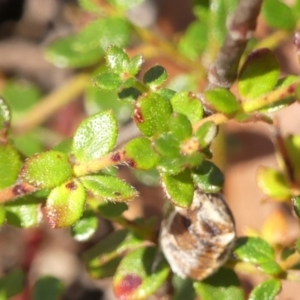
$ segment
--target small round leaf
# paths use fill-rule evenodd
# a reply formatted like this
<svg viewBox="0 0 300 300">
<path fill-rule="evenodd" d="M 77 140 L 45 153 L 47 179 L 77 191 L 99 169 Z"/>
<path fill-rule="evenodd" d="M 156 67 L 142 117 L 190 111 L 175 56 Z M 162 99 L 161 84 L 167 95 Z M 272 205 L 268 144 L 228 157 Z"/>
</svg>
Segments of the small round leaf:
<svg viewBox="0 0 300 300">
<path fill-rule="evenodd" d="M 222 173 L 218 167 L 216 165 L 209 161 L 205 160 L 202 164 L 192 170 L 192 176 L 195 183 L 203 192 L 210 193 L 215 193 L 221 190 L 223 186 L 224 182 L 224 178 Z"/>
<path fill-rule="evenodd" d="M 14 184 L 18 176 L 21 167 L 21 163 L 19 155 L 16 150 L 15 148 L 8 144 L 0 144 L 0 189 L 10 186 Z"/>
<path fill-rule="evenodd" d="M 157 164 L 159 160 L 159 156 L 158 155 L 153 149 L 150 140 L 146 138 L 140 137 L 141 138 L 137 138 L 133 139 L 127 143 L 124 147 L 124 156 L 128 165 L 132 167 L 133 168 L 141 170 L 148 170 L 154 168 Z"/>
<path fill-rule="evenodd" d="M 292 195 L 291 192 L 288 180 L 287 179 L 284 175 L 284 174 L 278 171 L 271 168 L 265 167 L 260 167 L 258 171 L 257 177 L 259 186 L 266 195 L 277 201 L 284 201 L 291 198 Z"/>
<path fill-rule="evenodd" d="M 191 123 L 188 118 L 184 115 L 179 113 L 173 113 L 170 118 L 169 123 L 169 129 L 173 136 L 179 140 L 180 141 L 182 141 L 188 138 L 192 135 L 192 127 Z"/>
<path fill-rule="evenodd" d="M 166 193 L 168 197 L 174 205 L 182 207 L 189 207 L 192 203 L 194 192 L 194 186 L 191 175 L 190 170 L 186 170 L 176 175 L 171 175 L 163 174 L 162 176 L 163 186 Z"/>
<path fill-rule="evenodd" d="M 145 74 L 143 78 L 143 82 L 147 85 L 152 89 L 155 89 L 161 85 L 166 81 L 168 75 L 166 70 L 161 66 L 160 65 L 156 65 L 148 70 Z"/>
<path fill-rule="evenodd" d="M 258 285 L 254 288 L 249 296 L 249 300 L 274 300 L 280 291 L 281 289 L 281 283 L 279 279 L 273 279 L 273 278 L 265 281 Z"/>
<path fill-rule="evenodd" d="M 265 49 L 260 49 L 253 52 L 248 56 L 239 74 L 238 83 L 238 88 L 240 94 L 244 100 L 249 100 L 254 99 L 267 93 L 271 91 L 277 82 L 280 71 L 278 62 L 275 56 L 271 50 L 263 48 Z"/>
<path fill-rule="evenodd" d="M 297 20 L 294 15 L 292 8 L 282 1 L 278 0 L 267 0 L 263 1 L 262 9 L 262 13 L 263 17 L 268 24 L 269 25 L 274 28 L 278 29 L 291 30 L 295 27 Z"/>
<path fill-rule="evenodd" d="M 170 103 L 157 93 L 147 93 L 149 94 L 144 94 L 137 100 L 134 112 L 134 120 L 140 131 L 145 135 L 151 137 L 167 131 L 169 126 L 168 121 L 172 111 Z"/>
<path fill-rule="evenodd" d="M 221 268 L 217 273 L 200 282 L 195 282 L 194 286 L 196 293 L 201 299 L 210 300 L 226 300 L 224 299 L 245 300 L 245 295 L 238 278 L 234 271 L 229 269 Z"/>
<path fill-rule="evenodd" d="M 213 140 L 216 136 L 218 132 L 218 129 L 215 123 L 211 121 L 207 122 L 205 122 L 197 131 L 195 134 L 198 140 L 200 148 L 202 149 L 205 148 L 210 145 Z"/>
<path fill-rule="evenodd" d="M 131 200 L 137 196 L 137 193 L 135 189 L 119 178 L 107 175 L 93 175 L 89 176 L 81 177 L 81 181 L 85 188 L 95 196 L 103 200 L 118 201 L 122 202 Z"/>
<path fill-rule="evenodd" d="M 85 119 L 79 126 L 75 133 L 73 140 L 73 152 L 76 158 L 80 162 L 84 162 L 96 159 L 101 157 L 106 154 L 114 148 L 116 142 L 118 126 L 115 118 L 111 111 L 105 111 Z"/>
<path fill-rule="evenodd" d="M 107 64 L 110 69 L 111 70 L 120 75 L 124 72 L 127 71 L 129 62 L 129 58 L 127 54 L 124 50 L 119 48 L 115 46 L 111 46 L 107 51 L 105 56 Z"/>
<path fill-rule="evenodd" d="M 42 219 L 42 216 L 40 208 L 41 206 L 40 201 L 36 198 L 30 195 L 30 196 L 23 197 L 18 199 L 13 202 L 5 204 L 6 214 L 6 219 L 8 224 L 14 226 L 22 228 L 30 228 L 38 226 Z"/>
<path fill-rule="evenodd" d="M 203 108 L 201 103 L 199 99 L 193 94 L 189 92 L 179 92 L 174 96 L 172 97 L 171 102 L 174 112 L 180 113 L 186 116 L 192 123 L 202 119 L 203 115 Z"/>
<path fill-rule="evenodd" d="M 2 97 L 0 95 L 0 133 L 5 133 L 9 127 L 10 125 L 11 114 L 10 111 L 9 107 Z"/>
<path fill-rule="evenodd" d="M 20 175 L 23 180 L 34 186 L 38 188 L 51 188 L 59 185 L 63 182 L 69 179 L 72 175 L 72 168 L 71 164 L 68 159 L 68 155 L 62 152 L 52 150 L 52 151 L 43 152 L 35 155 L 26 160 L 22 168 Z"/>
<path fill-rule="evenodd" d="M 228 90 L 224 88 L 215 88 L 217 89 L 209 90 L 205 91 L 204 95 L 205 99 L 205 101 L 209 106 L 212 110 L 223 113 L 224 114 L 230 116 L 236 113 L 241 109 L 241 105 L 240 104 L 234 95 Z"/>
<path fill-rule="evenodd" d="M 72 225 L 82 216 L 84 208 L 86 197 L 85 189 L 81 183 L 77 180 L 71 180 L 53 189 L 50 194 L 46 201 L 45 210 L 45 214 L 49 224 L 51 228 L 60 228 L 67 227 Z"/>
<path fill-rule="evenodd" d="M 91 238 L 96 231 L 98 227 L 98 218 L 96 214 L 91 210 L 86 210 L 81 217 L 71 228 L 71 233 L 74 239 L 80 242 L 86 241 Z"/>
<path fill-rule="evenodd" d="M 122 80 L 119 74 L 111 72 L 106 72 L 100 74 L 93 79 L 94 84 L 101 89 L 109 91 L 112 90 L 118 89 L 121 87 L 122 81 Z"/>
</svg>

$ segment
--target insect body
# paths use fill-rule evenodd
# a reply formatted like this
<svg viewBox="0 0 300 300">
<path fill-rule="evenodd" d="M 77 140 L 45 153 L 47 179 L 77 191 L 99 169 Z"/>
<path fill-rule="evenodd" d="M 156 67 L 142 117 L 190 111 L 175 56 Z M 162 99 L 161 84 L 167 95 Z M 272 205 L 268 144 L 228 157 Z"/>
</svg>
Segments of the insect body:
<svg viewBox="0 0 300 300">
<path fill-rule="evenodd" d="M 188 209 L 184 208 L 176 207 L 163 222 L 160 238 L 161 247 L 164 254 L 171 267 L 172 271 L 183 278 L 188 277 L 198 280 L 202 280 L 216 271 L 221 266 L 225 263 L 233 247 L 236 236 L 234 220 L 229 208 L 221 194 L 206 194 L 196 189 L 194 193 L 193 203 Z"/>
</svg>

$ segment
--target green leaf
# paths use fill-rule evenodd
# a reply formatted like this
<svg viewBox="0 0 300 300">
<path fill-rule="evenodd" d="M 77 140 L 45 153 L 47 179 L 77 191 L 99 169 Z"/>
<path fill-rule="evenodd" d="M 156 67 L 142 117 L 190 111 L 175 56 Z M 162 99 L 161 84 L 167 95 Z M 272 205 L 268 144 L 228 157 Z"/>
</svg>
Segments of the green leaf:
<svg viewBox="0 0 300 300">
<path fill-rule="evenodd" d="M 221 268 L 217 273 L 200 282 L 195 282 L 194 286 L 196 293 L 201 299 L 210 300 L 244 300 L 245 298 L 244 292 L 241 286 L 238 278 L 234 271 L 229 269 Z"/>
<path fill-rule="evenodd" d="M 279 79 L 277 82 L 275 87 L 273 91 L 274 94 L 280 92 L 277 96 L 277 101 L 267 105 L 261 109 L 260 110 L 260 111 L 269 113 L 272 112 L 276 111 L 285 107 L 289 105 L 295 101 L 296 100 L 295 91 L 295 87 L 293 87 L 294 82 L 295 84 L 299 83 L 299 77 L 297 76 L 291 75 Z M 268 96 L 271 98 L 272 97 L 272 93 L 271 92 Z M 266 101 L 268 97 L 265 98 Z"/>
<path fill-rule="evenodd" d="M 114 293 L 118 299 L 129 299 L 142 300 L 154 295 L 166 280 L 169 274 L 169 270 L 168 265 L 165 260 L 161 259 L 153 271 L 153 262 L 155 261 L 157 253 L 157 248 L 153 247 L 144 247 L 133 251 L 124 257 L 119 266 L 113 280 Z"/>
<path fill-rule="evenodd" d="M 196 296 L 195 291 L 193 287 L 193 281 L 190 279 L 189 278 L 183 279 L 178 276 L 173 275 L 172 282 L 172 284 L 175 290 L 172 300 L 183 300 L 181 299 L 188 300 L 195 300 Z"/>
<path fill-rule="evenodd" d="M 159 156 L 158 155 L 153 149 L 150 140 L 146 138 L 141 137 L 130 140 L 124 147 L 124 156 L 126 159 L 126 161 L 130 167 L 137 169 L 144 170 L 148 170 L 154 168 L 157 164 L 159 160 Z"/>
<path fill-rule="evenodd" d="M 176 206 L 185 207 L 189 207 L 192 203 L 194 192 L 194 187 L 190 171 L 186 170 L 176 175 L 171 175 L 163 174 L 162 176 L 163 186 L 164 190 L 168 197 Z"/>
<path fill-rule="evenodd" d="M 167 157 L 178 157 L 180 154 L 180 146 L 178 141 L 174 138 L 172 134 L 168 133 L 164 133 L 158 137 L 154 142 L 154 146 L 156 151 L 161 155 Z"/>
<path fill-rule="evenodd" d="M 297 20 L 294 15 L 292 8 L 286 4 L 282 1 L 278 0 L 265 0 L 264 2 L 263 0 L 262 10 L 261 10 L 263 17 L 268 24 L 269 25 L 274 28 L 279 29 L 289 30 L 293 30 L 296 25 Z"/>
<path fill-rule="evenodd" d="M 104 53 L 102 49 L 98 47 L 93 49 L 85 49 L 85 51 L 78 50 L 78 45 L 77 36 L 68 36 L 68 37 L 58 40 L 49 45 L 46 50 L 46 58 L 52 63 L 56 66 L 62 68 L 78 68 L 90 66 L 97 62 L 103 57 Z"/>
<path fill-rule="evenodd" d="M 5 136 L 6 132 L 10 126 L 11 116 L 10 108 L 9 107 L 2 97 L 0 95 L 0 132 L 1 136 Z"/>
<path fill-rule="evenodd" d="M 0 227 L 3 225 L 6 220 L 6 211 L 4 206 L 2 204 L 0 207 Z"/>
<path fill-rule="evenodd" d="M 4 299 L 8 299 L 20 293 L 21 293 L 25 286 L 25 276 L 24 272 L 20 269 L 16 269 L 16 270 L 11 271 L 7 274 L 4 277 L 0 278 L 0 294 L 3 290 L 3 294 L 8 298 L 4 298 Z M 2 296 L 1 294 L 0 297 Z"/>
<path fill-rule="evenodd" d="M 111 111 L 104 111 L 85 119 L 79 126 L 76 131 L 73 140 L 73 152 L 76 158 L 80 162 L 84 162 L 100 158 L 101 157 L 106 154 L 114 148 L 116 142 L 118 126 L 115 118 Z"/>
<path fill-rule="evenodd" d="M 137 193 L 135 189 L 129 185 L 124 181 L 118 178 L 112 176 L 104 175 L 91 175 L 87 176 L 81 177 L 81 181 L 85 188 L 95 196 L 100 199 L 112 201 L 127 201 L 131 200 L 137 196 Z"/>
<path fill-rule="evenodd" d="M 296 244 L 296 248 L 299 253 L 300 253 L 300 237 L 298 240 L 297 238 Z"/>
<path fill-rule="evenodd" d="M 119 74 L 111 72 L 105 72 L 96 76 L 93 80 L 94 85 L 103 90 L 108 91 L 114 90 L 120 88 L 122 84 L 122 80 Z"/>
<path fill-rule="evenodd" d="M 79 0 L 78 3 L 82 9 L 86 10 L 88 12 L 97 12 L 101 11 L 100 6 L 96 4 L 96 1 L 94 0 Z"/>
<path fill-rule="evenodd" d="M 224 182 L 224 178 L 222 173 L 220 169 L 214 164 L 208 160 L 204 160 L 202 164 L 192 170 L 192 177 L 195 183 L 203 192 L 210 193 L 215 193 L 221 190 L 223 186 Z"/>
<path fill-rule="evenodd" d="M 173 98 L 172 96 L 171 102 L 174 112 L 180 113 L 186 116 L 190 121 L 192 123 L 202 119 L 203 115 L 203 108 L 201 103 L 199 99 L 193 94 L 189 92 L 178 92 Z"/>
<path fill-rule="evenodd" d="M 300 218 L 300 196 L 296 196 L 292 198 L 293 208 L 298 218 Z"/>
<path fill-rule="evenodd" d="M 140 4 L 146 0 L 108 0 L 108 2 L 112 4 L 114 6 L 118 8 L 124 9 L 125 10 Z"/>
<path fill-rule="evenodd" d="M 227 32 L 226 25 L 226 21 L 228 17 L 233 11 L 236 8 L 237 4 L 237 0 L 212 0 L 211 2 L 210 0 L 209 15 L 209 22 L 206 27 L 208 29 L 209 27 L 210 34 L 210 39 L 214 40 L 212 42 L 216 43 L 220 45 L 222 44 L 225 38 Z"/>
<path fill-rule="evenodd" d="M 159 65 L 157 65 L 152 67 L 144 74 L 143 81 L 144 83 L 154 90 L 164 83 L 167 79 L 168 75 L 166 69 Z"/>
<path fill-rule="evenodd" d="M 113 46 L 109 48 L 108 49 L 105 56 L 107 65 L 110 70 L 120 75 L 124 72 L 126 72 L 128 68 L 129 61 L 130 61 L 128 56 L 125 50 L 118 48 L 120 47 Z"/>
<path fill-rule="evenodd" d="M 179 43 L 179 50 L 183 55 L 189 59 L 194 61 L 198 59 L 201 54 L 205 49 L 207 45 L 208 39 L 208 35 L 207 26 L 208 25 L 203 22 L 195 21 L 194 22 L 190 24 L 188 28 L 185 32 Z"/>
<path fill-rule="evenodd" d="M 123 255 L 127 252 L 134 249 L 140 247 L 142 243 L 142 239 L 141 239 L 124 229 L 113 232 L 99 241 L 98 243 L 84 253 L 83 258 L 87 264 L 88 270 L 91 276 L 98 278 L 98 276 L 103 276 L 103 268 L 106 268 L 108 263 Z M 114 267 L 116 262 L 112 262 Z"/>
<path fill-rule="evenodd" d="M 20 175 L 23 180 L 34 186 L 38 188 L 51 188 L 59 185 L 70 178 L 72 175 L 72 167 L 68 157 L 65 153 L 51 150 L 46 152 L 39 153 L 33 156 L 26 160 L 22 168 Z"/>
<path fill-rule="evenodd" d="M 122 213 L 128 209 L 128 205 L 126 203 L 122 202 L 117 203 L 111 202 L 106 202 L 102 201 L 98 206 L 97 208 L 99 212 L 104 218 L 108 218 L 109 219 L 118 217 L 122 215 Z"/>
<path fill-rule="evenodd" d="M 192 168 L 197 166 L 201 164 L 203 160 L 203 155 L 198 152 L 194 152 L 196 153 L 181 155 L 183 156 L 173 158 L 167 157 L 163 157 L 161 158 L 157 167 L 159 171 L 159 172 L 168 174 L 169 175 L 174 175 L 179 173 L 188 168 Z"/>
<path fill-rule="evenodd" d="M 136 100 L 143 94 L 140 91 L 133 87 L 128 87 L 130 88 L 123 88 L 118 92 L 118 96 L 120 100 L 134 105 Z"/>
<path fill-rule="evenodd" d="M 86 241 L 90 239 L 94 234 L 96 231 L 98 227 L 98 218 L 94 211 L 90 210 L 86 210 L 81 217 L 71 228 L 71 234 L 74 239 L 80 242 Z"/>
<path fill-rule="evenodd" d="M 135 55 L 130 61 L 128 65 L 128 70 L 127 70 L 131 76 L 133 76 L 137 74 L 141 69 L 142 65 L 144 62 L 143 56 L 141 55 Z"/>
<path fill-rule="evenodd" d="M 297 181 L 295 182 L 300 182 L 300 159 L 299 155 L 300 151 L 300 135 L 290 135 L 286 137 L 284 141 L 286 149 L 288 153 L 288 157 L 292 164 L 294 172 L 293 176 L 293 180 Z"/>
<path fill-rule="evenodd" d="M 207 121 L 209 122 L 206 122 L 202 125 L 200 127 L 195 134 L 195 135 L 198 140 L 200 148 L 203 149 L 210 145 L 213 140 L 216 136 L 218 132 L 218 129 L 215 123 L 211 121 Z"/>
<path fill-rule="evenodd" d="M 71 180 L 53 189 L 50 194 L 46 201 L 45 210 L 45 214 L 49 224 L 50 228 L 60 228 L 67 227 L 72 225 L 82 216 L 84 208 L 86 198 L 86 194 L 83 185 L 77 180 Z"/>
<path fill-rule="evenodd" d="M 238 83 L 238 88 L 240 94 L 244 100 L 250 100 L 256 98 L 265 94 L 271 91 L 277 82 L 280 71 L 279 65 L 277 60 L 275 56 L 271 50 L 265 48 L 263 49 L 259 49 L 251 53 L 247 58 L 239 74 Z"/>
<path fill-rule="evenodd" d="M 18 113 L 19 114 L 27 110 L 41 98 L 42 93 L 38 87 L 28 82 L 21 81 L 15 80 L 8 80 L 5 85 L 2 92 L 3 96 L 7 101 L 11 108 L 14 113 L 14 118 L 18 117 Z"/>
<path fill-rule="evenodd" d="M 7 144 L 0 144 L 0 189 L 13 185 L 17 179 L 21 167 L 21 163 L 19 155 L 17 152 L 11 145 Z"/>
<path fill-rule="evenodd" d="M 13 202 L 5 204 L 6 216 L 7 223 L 10 225 L 22 228 L 28 228 L 37 227 L 42 220 L 41 211 L 41 204 L 39 200 L 33 196 L 29 195 L 30 196 L 23 197 L 18 199 Z"/>
<path fill-rule="evenodd" d="M 45 276 L 41 278 L 35 283 L 33 290 L 33 300 L 60 300 L 64 291 L 64 285 L 62 281 L 54 277 L 50 276 Z"/>
<path fill-rule="evenodd" d="M 12 143 L 17 150 L 26 157 L 28 157 L 32 156 L 37 153 L 41 152 L 45 150 L 45 146 L 43 143 L 43 139 L 42 141 L 41 136 L 45 136 L 45 133 L 36 128 L 35 130 L 28 132 L 25 133 L 21 135 L 16 135 L 12 136 Z"/>
<path fill-rule="evenodd" d="M 126 122 L 130 119 L 133 109 L 133 105 L 130 104 L 124 101 L 120 101 L 118 98 L 118 94 L 116 90 L 107 91 L 91 86 L 86 89 L 85 96 L 85 108 L 88 114 L 91 115 L 99 112 L 100 111 L 108 110 L 112 110 L 114 115 L 115 115 L 118 122 L 122 124 Z"/>
<path fill-rule="evenodd" d="M 182 141 L 188 139 L 192 134 L 192 127 L 191 123 L 188 118 L 184 115 L 179 113 L 173 113 L 170 118 L 169 123 L 169 129 L 171 133 L 174 137 L 180 141 Z"/>
<path fill-rule="evenodd" d="M 260 238 L 256 237 L 242 237 L 237 240 L 236 245 L 234 252 L 237 257 L 242 260 L 248 262 L 256 264 L 262 268 L 265 273 L 275 275 L 280 273 L 281 269 L 279 265 L 275 262 L 275 254 L 274 250 L 267 242 Z"/>
<path fill-rule="evenodd" d="M 257 175 L 258 185 L 266 195 L 278 201 L 284 201 L 292 197 L 291 190 L 288 180 L 282 172 L 266 167 L 260 167 L 258 170 Z"/>
<path fill-rule="evenodd" d="M 81 52 L 85 52 L 91 50 L 98 49 L 98 51 L 105 50 L 110 46 L 114 45 L 118 47 L 123 47 L 127 45 L 129 41 L 130 33 L 130 28 L 129 23 L 126 19 L 119 17 L 104 17 L 106 18 L 101 18 L 94 21 L 85 27 L 84 27 L 82 31 L 77 34 L 75 43 L 74 44 L 75 49 Z"/>
<path fill-rule="evenodd" d="M 241 105 L 240 104 L 236 98 L 229 90 L 222 88 L 217 88 L 212 90 L 208 90 L 204 92 L 205 102 L 208 104 L 209 108 L 215 111 L 220 112 L 228 116 L 234 115 L 235 114 L 241 109 Z"/>
<path fill-rule="evenodd" d="M 168 121 L 172 111 L 170 103 L 157 93 L 148 93 L 144 94 L 137 100 L 134 112 L 134 120 L 137 126 L 142 133 L 147 136 L 154 136 L 167 131 L 169 126 Z"/>
<path fill-rule="evenodd" d="M 263 282 L 254 288 L 249 296 L 249 300 L 274 300 L 280 291 L 281 289 L 281 284 L 280 280 L 276 279 L 270 279 Z"/>
</svg>

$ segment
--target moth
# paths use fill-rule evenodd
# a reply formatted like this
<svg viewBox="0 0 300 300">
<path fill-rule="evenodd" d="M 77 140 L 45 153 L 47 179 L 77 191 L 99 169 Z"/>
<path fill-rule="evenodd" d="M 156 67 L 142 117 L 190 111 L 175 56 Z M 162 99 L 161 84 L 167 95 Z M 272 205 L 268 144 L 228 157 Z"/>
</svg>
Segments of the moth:
<svg viewBox="0 0 300 300">
<path fill-rule="evenodd" d="M 215 272 L 225 263 L 229 256 L 233 247 L 236 238 L 235 223 L 231 212 L 223 197 L 220 193 L 212 194 L 208 194 L 195 189 L 192 205 L 188 208 L 175 207 L 173 211 L 163 220 L 160 235 L 160 243 L 162 250 L 174 273 L 183 278 L 188 277 L 197 280 L 202 280 Z"/>
</svg>

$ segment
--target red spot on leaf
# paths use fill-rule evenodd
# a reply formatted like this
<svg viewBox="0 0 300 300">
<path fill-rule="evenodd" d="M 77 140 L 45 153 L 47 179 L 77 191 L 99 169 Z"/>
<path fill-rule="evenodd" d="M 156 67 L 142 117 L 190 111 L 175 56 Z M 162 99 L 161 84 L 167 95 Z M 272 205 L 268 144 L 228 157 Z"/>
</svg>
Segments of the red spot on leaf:
<svg viewBox="0 0 300 300">
<path fill-rule="evenodd" d="M 288 93 L 292 94 L 293 93 L 295 92 L 295 86 L 293 85 L 288 88 Z"/>
<path fill-rule="evenodd" d="M 12 189 L 14 195 L 19 196 L 25 194 L 27 191 L 26 187 L 24 185 L 20 184 L 19 185 L 15 185 L 13 189 L 13 191 Z"/>
<path fill-rule="evenodd" d="M 120 161 L 121 160 L 121 156 L 119 152 L 114 153 L 111 157 L 111 160 L 115 162 Z"/>
<path fill-rule="evenodd" d="M 68 189 L 71 190 L 76 190 L 77 189 L 77 185 L 72 181 L 68 183 L 64 186 Z"/>
<path fill-rule="evenodd" d="M 133 274 L 128 274 L 117 284 L 119 285 L 115 285 L 114 289 L 115 295 L 116 295 L 118 299 L 123 300 L 132 299 L 131 296 L 132 293 L 140 286 L 142 282 L 142 278 L 140 276 Z"/>
<path fill-rule="evenodd" d="M 49 206 L 46 205 L 46 206 L 42 211 L 50 227 L 51 228 L 53 229 L 59 227 L 60 223 L 63 223 L 64 218 L 66 213 L 64 207 L 58 205 L 52 206 L 53 205 Z"/>
<path fill-rule="evenodd" d="M 142 123 L 144 122 L 144 118 L 142 114 L 141 110 L 139 106 L 136 106 L 134 110 L 134 119 L 136 123 Z"/>
<path fill-rule="evenodd" d="M 132 159 L 128 159 L 130 160 L 127 160 L 128 165 L 133 168 L 137 167 L 136 166 L 136 164 L 134 160 Z"/>
</svg>

